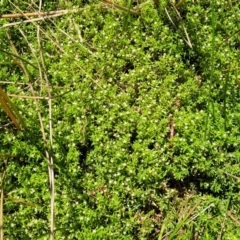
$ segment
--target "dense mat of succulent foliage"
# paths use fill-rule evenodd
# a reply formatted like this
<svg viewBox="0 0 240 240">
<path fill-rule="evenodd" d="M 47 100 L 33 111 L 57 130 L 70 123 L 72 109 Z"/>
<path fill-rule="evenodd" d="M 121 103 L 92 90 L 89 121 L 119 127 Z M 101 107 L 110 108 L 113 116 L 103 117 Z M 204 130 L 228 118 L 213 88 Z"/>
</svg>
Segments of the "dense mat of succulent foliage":
<svg viewBox="0 0 240 240">
<path fill-rule="evenodd" d="M 53 95 L 65 94 L 53 99 L 53 123 L 56 196 L 56 239 L 218 239 L 240 239 L 239 212 L 239 180 L 233 176 L 239 176 L 240 139 L 239 134 L 240 113 L 239 76 L 238 70 L 240 15 L 238 1 L 186 0 L 178 10 L 183 19 L 180 23 L 175 10 L 168 1 L 133 2 L 132 8 L 142 3 L 139 16 L 132 16 L 125 12 L 106 7 L 100 2 L 76 1 L 48 1 L 41 10 L 55 10 L 59 8 L 81 8 L 79 12 L 60 17 L 51 21 L 39 22 L 42 31 L 41 38 L 48 78 L 53 88 Z M 7 169 L 4 185 L 4 232 L 6 239 L 44 239 L 48 237 L 49 221 L 49 190 L 47 165 L 37 112 L 33 99 L 11 98 L 25 118 L 29 129 L 16 132 L 11 126 L 3 127 L 0 141 L 2 154 L 9 153 L 17 157 L 9 159 L 1 159 L 1 167 Z M 31 95 L 26 77 L 21 69 L 6 55 L 1 52 L 1 64 L 0 79 L 17 83 L 1 85 L 10 94 Z M 9 28 L 8 32 L 22 57 L 33 64 L 38 65 L 29 44 L 39 53 L 36 35 L 36 23 Z M 43 93 L 47 90 L 39 85 L 39 70 L 29 66 L 36 93 Z M 48 131 L 48 108 L 46 100 L 38 100 L 47 133 Z M 1 48 L 11 52 L 10 42 L 5 37 L 7 29 L 1 31 Z M 1 109 L 0 115 L 1 125 L 7 124 L 8 120 Z M 184 26 L 192 44 L 192 49 L 185 42 Z M 22 11 L 29 11 L 27 6 L 18 4 Z M 19 34 L 19 29 L 24 32 L 29 43 Z M 165 7 L 175 24 L 175 28 L 167 15 Z M 124 6 L 130 5 L 127 1 L 117 1 Z M 6 7 L 6 13 L 13 11 L 13 7 Z M 27 85 L 18 85 L 19 81 Z"/>
</svg>

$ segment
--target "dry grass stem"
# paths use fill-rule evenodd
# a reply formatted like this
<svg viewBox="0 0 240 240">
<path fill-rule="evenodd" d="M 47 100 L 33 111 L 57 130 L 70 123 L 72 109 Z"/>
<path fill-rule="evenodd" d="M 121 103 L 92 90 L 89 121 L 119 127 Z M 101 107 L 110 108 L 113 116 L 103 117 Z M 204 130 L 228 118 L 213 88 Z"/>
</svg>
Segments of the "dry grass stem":
<svg viewBox="0 0 240 240">
<path fill-rule="evenodd" d="M 31 23 L 39 21 L 41 21 L 51 18 L 62 16 L 64 14 L 57 14 L 53 15 L 47 16 L 35 18 L 34 19 L 30 19 L 22 21 L 10 23 L 5 24 L 0 27 L 0 29 L 3 28 L 5 28 L 19 25 L 25 23 Z"/>
<path fill-rule="evenodd" d="M 54 240 L 54 226 L 55 210 L 54 212 L 55 206 L 55 192 L 54 187 L 55 189 L 54 180 L 54 172 L 53 165 L 54 167 L 53 156 L 53 138 L 52 119 L 52 102 L 51 95 L 50 83 L 48 79 L 46 66 L 45 65 L 44 57 L 43 55 L 41 42 L 40 35 L 40 28 L 38 25 L 37 32 L 38 48 L 40 53 L 41 65 L 42 65 L 43 73 L 44 78 L 46 82 L 48 94 L 49 118 L 49 142 L 50 144 L 48 152 L 48 157 L 49 162 L 48 167 L 49 172 L 50 192 L 51 201 L 50 206 L 51 213 L 50 220 L 50 240 Z"/>
<path fill-rule="evenodd" d="M 58 11 L 41 12 L 22 13 L 19 13 L 5 14 L 0 15 L 0 18 L 6 18 L 10 19 L 17 18 L 22 18 L 22 17 L 26 18 L 33 17 L 52 17 L 57 15 L 58 16 L 66 14 L 71 13 L 77 12 L 77 10 L 56 10 Z"/>
</svg>

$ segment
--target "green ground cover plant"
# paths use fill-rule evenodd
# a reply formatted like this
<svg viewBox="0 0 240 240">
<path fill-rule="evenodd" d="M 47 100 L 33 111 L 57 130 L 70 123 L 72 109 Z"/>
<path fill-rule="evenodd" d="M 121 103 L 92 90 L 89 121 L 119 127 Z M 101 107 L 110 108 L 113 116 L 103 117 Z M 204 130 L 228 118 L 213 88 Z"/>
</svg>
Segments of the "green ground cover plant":
<svg viewBox="0 0 240 240">
<path fill-rule="evenodd" d="M 116 1 L 42 1 L 29 3 L 6 0 L 1 2 L 1 14 L 69 10 L 63 13 L 35 21 L 30 17 L 0 19 L 0 84 L 16 107 L 26 127 L 18 131 L 4 110 L 0 109 L 1 146 L 0 153 L 1 179 L 1 204 L 0 213 L 1 237 L 5 239 L 50 239 L 105 239 L 240 239 L 239 198 L 239 149 L 240 143 L 239 130 L 240 116 L 239 45 L 240 17 L 238 1 L 197 0 L 173 1 L 122 0 Z"/>
</svg>

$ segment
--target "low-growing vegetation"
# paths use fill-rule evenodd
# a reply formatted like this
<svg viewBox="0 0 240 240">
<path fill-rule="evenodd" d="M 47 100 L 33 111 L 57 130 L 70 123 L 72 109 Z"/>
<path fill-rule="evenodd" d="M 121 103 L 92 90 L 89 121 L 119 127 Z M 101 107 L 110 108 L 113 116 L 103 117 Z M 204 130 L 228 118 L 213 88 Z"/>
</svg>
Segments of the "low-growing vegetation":
<svg viewBox="0 0 240 240">
<path fill-rule="evenodd" d="M 240 239 L 239 201 L 240 145 L 239 125 L 240 121 L 239 39 L 240 23 L 239 1 L 197 0 L 174 1 L 166 0 L 121 0 L 85 1 L 81 0 L 39 1 L 25 1 L 1 0 L 0 31 L 0 57 L 1 61 L 0 78 L 0 127 L 2 132 L 0 142 L 1 190 L 0 213 L 1 239 L 147 239 L 151 240 L 192 239 Z"/>
</svg>

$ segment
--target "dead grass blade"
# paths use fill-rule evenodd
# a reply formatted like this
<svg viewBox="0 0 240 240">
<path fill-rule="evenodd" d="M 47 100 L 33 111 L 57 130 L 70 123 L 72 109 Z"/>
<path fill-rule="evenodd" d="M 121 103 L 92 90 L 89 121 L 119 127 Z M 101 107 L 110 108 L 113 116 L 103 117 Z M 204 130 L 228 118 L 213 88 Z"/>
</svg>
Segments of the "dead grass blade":
<svg viewBox="0 0 240 240">
<path fill-rule="evenodd" d="M 24 129 L 28 128 L 27 127 L 24 119 L 20 113 L 19 112 L 15 104 L 13 104 L 13 103 L 10 99 L 6 93 L 5 94 L 5 99 L 7 99 L 7 101 L 14 113 L 17 117 L 18 120 Z"/>
<path fill-rule="evenodd" d="M 12 111 L 10 107 L 10 106 L 14 106 L 14 105 L 10 100 L 7 95 L 2 89 L 0 86 L 0 102 L 4 110 L 10 118 L 14 124 L 17 129 L 20 130 L 21 128 L 16 117 Z"/>
</svg>

